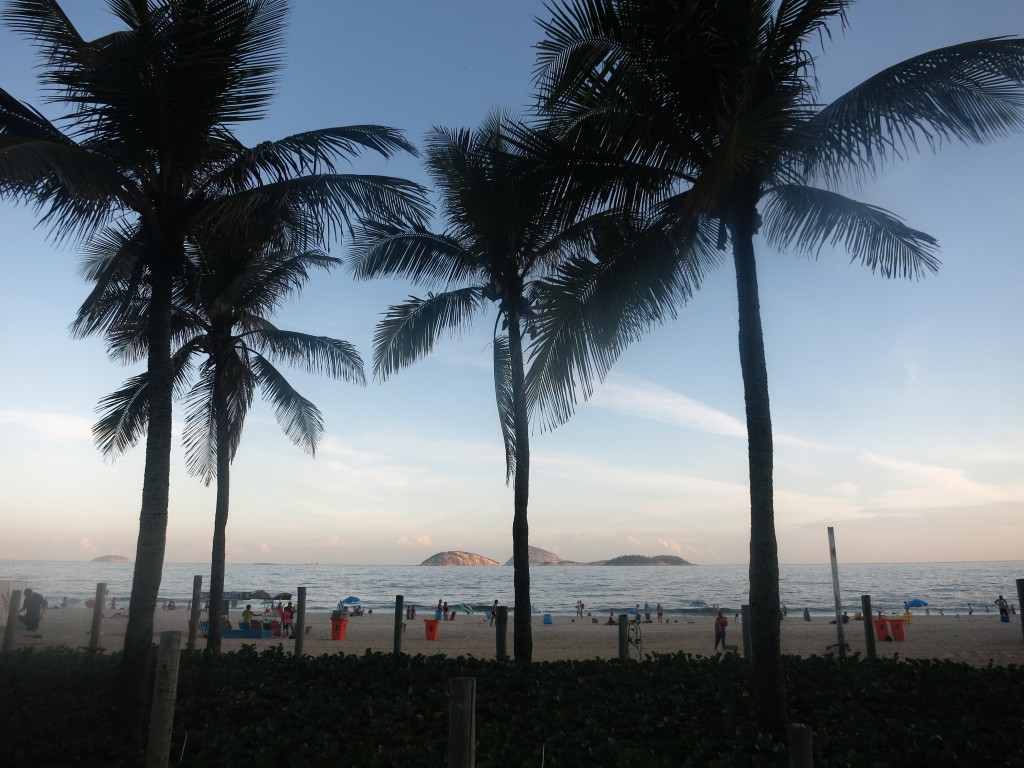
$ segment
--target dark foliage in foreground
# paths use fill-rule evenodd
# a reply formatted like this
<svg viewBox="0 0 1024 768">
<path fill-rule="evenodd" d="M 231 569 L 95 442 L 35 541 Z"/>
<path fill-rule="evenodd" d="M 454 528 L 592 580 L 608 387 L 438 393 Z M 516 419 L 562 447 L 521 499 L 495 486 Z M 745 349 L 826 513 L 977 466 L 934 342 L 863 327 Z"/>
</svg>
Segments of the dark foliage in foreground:
<svg viewBox="0 0 1024 768">
<path fill-rule="evenodd" d="M 477 766 L 618 766 L 677 766 L 786 765 L 785 748 L 755 731 L 749 666 L 734 653 L 720 658 L 662 655 L 641 663 L 586 661 L 522 664 L 477 659 L 389 655 L 294 657 L 278 648 L 258 653 L 248 646 L 239 652 L 217 655 L 185 653 L 182 659 L 171 763 L 198 766 L 438 766 L 446 764 L 448 679 L 459 675 L 477 678 Z M 813 728 L 815 766 L 1024 765 L 1024 666 L 976 668 L 953 662 L 786 657 L 791 719 Z M 10 736 L 4 764 L 42 766 L 135 766 L 143 763 L 144 748 L 113 727 L 112 687 L 119 657 L 55 649 L 0 654 L 0 720 Z"/>
</svg>

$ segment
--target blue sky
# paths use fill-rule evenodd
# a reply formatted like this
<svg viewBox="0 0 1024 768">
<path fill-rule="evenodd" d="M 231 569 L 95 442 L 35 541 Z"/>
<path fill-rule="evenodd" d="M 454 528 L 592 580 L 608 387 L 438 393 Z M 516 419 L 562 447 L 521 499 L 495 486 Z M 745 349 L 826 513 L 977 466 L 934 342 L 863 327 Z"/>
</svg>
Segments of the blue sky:
<svg viewBox="0 0 1024 768">
<path fill-rule="evenodd" d="M 761 294 L 775 435 L 776 522 L 782 563 L 827 561 L 827 526 L 835 526 L 839 557 L 848 562 L 1019 559 L 1024 548 L 1024 405 L 1024 254 L 1022 246 L 1024 135 L 981 147 L 950 147 L 891 167 L 856 193 L 861 199 L 889 209 L 940 240 L 941 274 L 918 282 L 887 281 L 827 250 L 814 262 L 759 246 Z M 253 408 L 234 467 L 227 559 L 238 562 L 417 563 L 439 550 L 465 549 L 503 561 L 510 557 L 512 506 L 493 398 L 487 321 L 386 382 L 359 388 L 294 372 L 290 380 L 324 412 L 327 435 L 314 460 L 289 445 L 265 403 Z M 531 542 L 571 560 L 595 560 L 626 553 L 677 554 L 697 563 L 744 563 L 747 558 L 749 515 L 743 401 L 737 353 L 734 273 L 727 262 L 674 321 L 627 351 L 605 384 L 567 425 L 532 438 Z M 0 377 L 0 558 L 87 559 L 110 552 L 134 556 L 144 451 L 106 463 L 89 439 L 96 402 L 133 372 L 108 361 L 100 341 L 71 341 L 66 329 L 86 291 L 74 247 L 50 244 L 30 210 L 4 205 L 0 210 L 5 279 L 0 284 L 0 331 L 6 363 Z M 371 3 L 304 0 L 293 4 L 287 65 L 268 118 L 239 131 L 247 144 L 327 125 L 377 123 L 402 128 L 418 143 L 432 125 L 475 127 L 495 105 L 518 110 L 530 101 L 538 0 L 381 0 Z M 849 31 L 835 30 L 816 69 L 826 101 L 894 62 L 933 48 L 988 36 L 1024 33 L 1024 5 L 1020 1 L 864 0 L 851 6 Z M 341 271 L 315 278 L 301 299 L 278 314 L 279 326 L 347 339 L 370 361 L 372 330 L 382 311 L 413 291 L 398 282 L 355 283 Z M 183 450 L 175 440 L 167 560 L 203 563 L 209 559 L 214 493 L 184 472 Z M 40 106 L 29 43 L 1 29 L 0 85 Z M 87 37 L 113 29 L 102 2 L 65 3 Z M 355 172 L 384 172 L 428 182 L 417 160 L 404 158 L 387 163 L 356 160 Z"/>
</svg>

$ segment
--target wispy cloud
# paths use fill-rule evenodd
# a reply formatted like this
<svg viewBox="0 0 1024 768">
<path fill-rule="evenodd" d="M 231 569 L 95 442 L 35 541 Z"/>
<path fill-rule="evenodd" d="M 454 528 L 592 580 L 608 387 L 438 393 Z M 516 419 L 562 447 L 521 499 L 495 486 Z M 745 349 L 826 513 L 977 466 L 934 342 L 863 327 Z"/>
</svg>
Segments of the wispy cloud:
<svg viewBox="0 0 1024 768">
<path fill-rule="evenodd" d="M 61 442 L 76 441 L 91 441 L 92 437 L 91 429 L 92 425 L 91 421 L 80 417 L 56 413 L 44 413 L 16 410 L 5 410 L 0 412 L 0 424 L 24 428 L 32 431 L 47 439 Z"/>
</svg>

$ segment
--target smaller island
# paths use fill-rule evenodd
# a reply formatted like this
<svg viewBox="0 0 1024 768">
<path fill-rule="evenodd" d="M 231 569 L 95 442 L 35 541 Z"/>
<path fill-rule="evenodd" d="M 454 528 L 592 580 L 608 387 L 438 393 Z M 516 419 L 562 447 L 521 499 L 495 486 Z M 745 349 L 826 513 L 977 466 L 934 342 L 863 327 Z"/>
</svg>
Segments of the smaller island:
<svg viewBox="0 0 1024 768">
<path fill-rule="evenodd" d="M 91 562 L 104 562 L 127 563 L 131 562 L 130 558 L 124 556 L 113 554 L 109 554 L 92 559 Z"/>
</svg>

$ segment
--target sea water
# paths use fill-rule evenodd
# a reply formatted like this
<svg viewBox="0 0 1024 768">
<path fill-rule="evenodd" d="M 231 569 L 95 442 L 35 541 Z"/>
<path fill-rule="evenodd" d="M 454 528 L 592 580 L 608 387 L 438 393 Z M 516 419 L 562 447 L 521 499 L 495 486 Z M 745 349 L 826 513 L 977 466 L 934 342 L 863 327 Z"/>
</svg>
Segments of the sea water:
<svg viewBox="0 0 1024 768">
<path fill-rule="evenodd" d="M 498 599 L 501 605 L 513 606 L 513 571 L 511 567 L 227 563 L 224 589 L 229 592 L 266 591 L 272 595 L 290 593 L 297 599 L 297 586 L 306 587 L 307 611 L 332 611 L 341 600 L 352 595 L 368 610 L 393 610 L 396 595 L 403 595 L 405 603 L 432 609 L 439 599 L 454 606 L 465 604 L 481 612 Z M 537 566 L 531 567 L 531 595 L 534 613 L 573 614 L 577 599 L 596 615 L 661 603 L 667 614 L 708 613 L 715 604 L 732 614 L 748 601 L 748 569 L 746 565 L 700 565 L 690 566 Z M 1010 603 L 1017 603 L 1016 579 L 1024 578 L 1024 561 L 983 562 L 839 564 L 839 576 L 843 610 L 859 611 L 863 594 L 871 595 L 873 609 L 902 613 L 904 600 L 920 599 L 928 602 L 930 613 L 967 613 L 970 605 L 977 612 L 997 612 L 993 601 L 1002 593 Z M 46 596 L 51 606 L 60 604 L 65 595 L 74 606 L 95 595 L 97 582 L 109 585 L 107 595 L 126 605 L 131 593 L 134 564 L 79 561 L 0 560 L 0 579 L 22 579 Z M 790 612 L 834 613 L 831 565 L 825 564 L 780 565 L 780 598 Z M 161 602 L 173 600 L 183 609 L 191 597 L 195 575 L 202 575 L 204 591 L 209 589 L 209 564 L 166 563 L 158 596 Z"/>
</svg>

